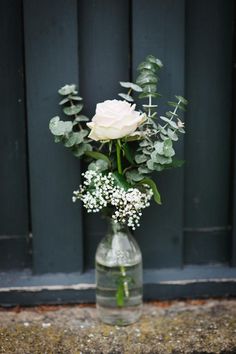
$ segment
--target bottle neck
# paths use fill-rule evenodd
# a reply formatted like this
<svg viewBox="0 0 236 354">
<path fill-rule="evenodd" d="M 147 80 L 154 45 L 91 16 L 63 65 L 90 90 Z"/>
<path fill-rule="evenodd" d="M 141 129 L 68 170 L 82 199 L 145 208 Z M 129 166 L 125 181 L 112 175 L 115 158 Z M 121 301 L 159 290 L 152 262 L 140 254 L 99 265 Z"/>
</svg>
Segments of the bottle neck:
<svg viewBox="0 0 236 354">
<path fill-rule="evenodd" d="M 108 223 L 108 227 L 109 233 L 114 234 L 127 234 L 127 236 L 131 235 L 129 228 L 127 225 L 128 224 L 117 223 L 111 218 L 109 218 Z"/>
</svg>

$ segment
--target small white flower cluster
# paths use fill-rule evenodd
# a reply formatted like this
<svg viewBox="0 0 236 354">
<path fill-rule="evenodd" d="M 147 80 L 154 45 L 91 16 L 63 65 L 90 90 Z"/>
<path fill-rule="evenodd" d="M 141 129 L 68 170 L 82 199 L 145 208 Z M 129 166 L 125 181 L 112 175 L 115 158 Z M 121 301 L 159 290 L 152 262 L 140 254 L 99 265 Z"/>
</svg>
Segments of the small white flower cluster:
<svg viewBox="0 0 236 354">
<path fill-rule="evenodd" d="M 153 193 L 149 186 L 145 186 L 145 193 L 136 188 L 130 188 L 126 190 L 116 185 L 112 173 L 105 175 L 92 170 L 89 170 L 82 174 L 84 178 L 84 183 L 80 186 L 78 191 L 74 191 L 72 199 L 74 203 L 78 198 L 82 201 L 84 206 L 88 212 L 98 212 L 106 207 L 112 207 L 114 210 L 112 217 L 115 223 L 125 223 L 134 230 L 138 226 L 140 226 L 139 221 L 142 214 L 142 210 L 150 205 L 150 200 L 153 195 Z"/>
</svg>

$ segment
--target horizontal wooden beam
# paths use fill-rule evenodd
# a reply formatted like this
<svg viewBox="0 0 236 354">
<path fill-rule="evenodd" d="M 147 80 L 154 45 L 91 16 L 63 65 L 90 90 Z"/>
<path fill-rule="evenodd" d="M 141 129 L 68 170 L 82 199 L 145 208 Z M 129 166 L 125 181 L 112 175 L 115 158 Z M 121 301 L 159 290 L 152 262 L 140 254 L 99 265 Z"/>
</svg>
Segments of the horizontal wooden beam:
<svg viewBox="0 0 236 354">
<path fill-rule="evenodd" d="M 51 304 L 95 302 L 95 292 L 94 271 L 91 270 L 82 274 L 76 273 L 66 274 L 62 273 L 38 275 L 32 275 L 31 270 L 19 272 L 0 273 L 0 305 L 5 306 L 26 305 L 35 305 L 45 303 Z M 156 270 L 148 269 L 144 271 L 144 299 L 147 300 L 210 297 L 236 296 L 236 268 L 218 265 L 216 266 L 188 266 L 181 269 L 164 269 Z"/>
</svg>

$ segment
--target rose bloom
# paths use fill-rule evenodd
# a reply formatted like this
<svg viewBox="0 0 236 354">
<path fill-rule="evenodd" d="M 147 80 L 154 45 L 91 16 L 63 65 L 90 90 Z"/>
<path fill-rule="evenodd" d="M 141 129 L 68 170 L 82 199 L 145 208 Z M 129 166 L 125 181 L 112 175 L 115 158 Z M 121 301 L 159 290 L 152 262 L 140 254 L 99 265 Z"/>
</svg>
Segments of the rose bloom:
<svg viewBox="0 0 236 354">
<path fill-rule="evenodd" d="M 132 105 L 125 101 L 115 100 L 108 100 L 97 104 L 96 109 L 96 113 L 91 122 L 87 123 L 88 126 L 91 130 L 89 137 L 95 141 L 102 140 L 106 140 L 119 139 L 126 136 L 130 135 L 135 132 L 137 128 L 143 121 L 144 115 L 139 112 L 135 110 L 136 104 Z"/>
</svg>

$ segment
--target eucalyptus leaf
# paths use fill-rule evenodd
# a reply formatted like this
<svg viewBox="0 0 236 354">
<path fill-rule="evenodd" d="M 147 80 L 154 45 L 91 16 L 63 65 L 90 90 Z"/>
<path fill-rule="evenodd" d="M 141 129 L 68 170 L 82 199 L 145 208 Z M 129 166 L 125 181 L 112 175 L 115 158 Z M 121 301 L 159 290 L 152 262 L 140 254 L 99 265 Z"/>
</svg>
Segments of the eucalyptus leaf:
<svg viewBox="0 0 236 354">
<path fill-rule="evenodd" d="M 71 132 L 67 138 L 65 143 L 64 144 L 66 147 L 70 147 L 76 144 L 77 138 L 77 133 Z"/>
<path fill-rule="evenodd" d="M 64 106 L 63 112 L 67 115 L 71 116 L 72 115 L 78 114 L 82 109 L 83 108 L 83 104 L 78 104 L 80 105 L 76 105 L 65 107 Z"/>
<path fill-rule="evenodd" d="M 134 101 L 132 97 L 130 95 L 122 93 L 117 94 L 124 99 L 129 102 L 133 102 Z"/>
<path fill-rule="evenodd" d="M 138 167 L 138 171 L 141 175 L 144 174 L 148 174 L 152 172 L 150 169 L 144 166 L 140 166 Z"/>
<path fill-rule="evenodd" d="M 73 101 L 81 101 L 84 99 L 82 97 L 73 95 L 69 95 L 68 98 Z"/>
<path fill-rule="evenodd" d="M 178 129 L 178 127 L 176 123 L 175 123 L 172 119 L 169 123 L 170 126 L 175 129 Z"/>
<path fill-rule="evenodd" d="M 165 135 L 167 135 L 167 131 L 164 127 L 159 124 L 158 123 L 158 128 L 161 133 Z"/>
<path fill-rule="evenodd" d="M 80 115 L 76 117 L 74 121 L 79 122 L 89 121 L 89 118 L 84 115 Z"/>
<path fill-rule="evenodd" d="M 164 135 L 161 133 L 160 132 L 160 136 L 163 141 L 167 139 L 168 137 Z"/>
<path fill-rule="evenodd" d="M 171 157 L 175 155 L 175 152 L 173 148 L 171 148 L 165 151 L 165 157 Z"/>
<path fill-rule="evenodd" d="M 128 181 L 133 182 L 137 182 L 143 179 L 144 176 L 141 175 L 138 171 L 139 170 L 130 170 L 132 171 L 127 171 L 126 173 L 126 177 Z"/>
<path fill-rule="evenodd" d="M 171 140 L 176 141 L 178 140 L 178 136 L 177 135 L 172 129 L 168 128 L 167 131 L 168 136 Z"/>
<path fill-rule="evenodd" d="M 174 117 L 172 116 L 178 117 L 178 114 L 174 112 L 170 111 L 168 111 L 167 113 L 166 111 L 166 116 L 169 118 Z"/>
<path fill-rule="evenodd" d="M 89 133 L 89 131 L 87 129 L 83 129 L 78 132 L 83 138 L 87 136 Z"/>
<path fill-rule="evenodd" d="M 178 127 L 176 123 L 172 120 L 166 117 L 162 116 L 160 116 L 160 120 L 161 119 L 166 122 L 172 127 L 175 129 L 178 129 Z"/>
<path fill-rule="evenodd" d="M 57 116 L 50 120 L 49 127 L 50 130 L 53 135 L 59 136 L 70 133 L 72 130 L 72 126 L 73 128 L 72 122 L 68 121 L 63 121 Z"/>
<path fill-rule="evenodd" d="M 162 68 L 163 66 L 163 64 L 160 59 L 157 58 L 152 55 L 148 55 L 146 58 L 146 60 L 147 60 L 152 63 L 156 64 L 159 68 Z"/>
<path fill-rule="evenodd" d="M 171 138 L 170 140 L 169 138 L 165 140 L 163 144 L 164 144 L 164 150 L 167 149 L 172 148 L 173 144 L 171 140 Z"/>
<path fill-rule="evenodd" d="M 161 155 L 165 154 L 164 153 L 164 142 L 157 141 L 154 145 L 155 151 L 156 152 Z"/>
<path fill-rule="evenodd" d="M 96 162 L 91 162 L 88 166 L 88 170 L 93 170 L 98 172 L 102 172 L 108 170 L 108 163 L 106 161 L 98 159 L 98 160 L 94 161 Z"/>
<path fill-rule="evenodd" d="M 147 166 L 150 170 L 155 171 L 159 171 L 157 172 L 164 170 L 164 166 L 157 163 L 152 160 L 148 160 L 147 162 Z"/>
<path fill-rule="evenodd" d="M 137 164 L 140 164 L 146 161 L 147 161 L 148 157 L 146 155 L 142 154 L 137 154 L 139 155 L 135 155 L 135 160 Z"/>
<path fill-rule="evenodd" d="M 184 104 L 180 102 L 181 103 L 177 103 L 175 102 L 169 101 L 168 104 L 170 106 L 172 106 L 176 108 L 176 107 L 181 110 L 184 111 L 186 111 L 185 105 Z"/>
<path fill-rule="evenodd" d="M 84 130 L 77 131 L 79 132 L 74 132 L 74 134 L 76 141 L 75 139 L 75 144 L 79 144 L 83 142 L 84 138 L 88 135 L 88 130 L 82 129 Z"/>
<path fill-rule="evenodd" d="M 155 162 L 162 165 L 166 164 L 170 164 L 172 161 L 171 157 L 168 157 L 160 155 L 157 152 L 156 154 L 155 159 L 154 163 Z"/>
<path fill-rule="evenodd" d="M 142 62 L 138 65 L 137 70 L 140 71 L 144 69 L 153 71 L 154 73 L 156 70 L 156 65 L 154 63 L 146 61 Z"/>
<path fill-rule="evenodd" d="M 170 101 L 167 102 L 169 106 L 175 107 L 175 108 L 179 106 L 178 102 Z"/>
<path fill-rule="evenodd" d="M 147 140 L 143 140 L 138 144 L 142 147 L 145 147 L 149 145 L 149 142 Z"/>
<path fill-rule="evenodd" d="M 185 130 L 182 128 L 178 128 L 178 131 L 181 133 L 185 133 Z"/>
<path fill-rule="evenodd" d="M 180 96 L 175 96 L 177 99 L 185 105 L 189 104 L 188 103 L 188 102 L 184 97 Z"/>
<path fill-rule="evenodd" d="M 158 80 L 156 76 L 150 72 L 151 73 L 144 73 L 140 72 L 142 73 L 137 77 L 136 82 L 138 85 L 142 86 L 146 84 L 156 84 Z"/>
<path fill-rule="evenodd" d="M 151 159 L 149 160 L 148 160 L 146 164 L 147 164 L 148 169 L 153 170 L 151 171 L 155 170 L 154 165 L 155 162 Z"/>
<path fill-rule="evenodd" d="M 185 112 L 186 110 L 185 105 L 184 105 L 180 103 L 178 107 L 178 109 L 179 109 Z"/>
<path fill-rule="evenodd" d="M 150 93 L 155 93 L 157 88 L 157 85 L 153 84 L 147 84 L 149 85 L 145 85 L 143 88 L 143 92 Z"/>
<path fill-rule="evenodd" d="M 166 117 L 162 116 L 160 116 L 160 119 L 168 123 L 170 122 L 170 119 Z"/>
<path fill-rule="evenodd" d="M 84 154 L 86 153 L 86 154 L 92 150 L 92 146 L 89 144 L 79 144 L 81 145 L 77 145 L 72 149 L 73 153 L 76 157 L 80 157 Z"/>
<path fill-rule="evenodd" d="M 142 92 L 144 93 L 142 93 L 137 97 L 141 99 L 146 98 L 150 97 L 149 96 L 153 98 L 158 98 L 162 96 L 162 95 L 156 92 L 150 93 Z"/>
<path fill-rule="evenodd" d="M 76 87 L 76 85 L 74 84 L 70 84 L 72 85 L 66 85 L 62 87 L 62 88 L 58 90 L 58 93 L 61 95 L 66 95 L 73 94 L 71 93 L 77 94 Z"/>
<path fill-rule="evenodd" d="M 149 155 L 151 154 L 152 150 L 147 148 L 144 148 L 143 151 L 144 154 Z"/>
<path fill-rule="evenodd" d="M 126 88 L 130 88 L 135 91 L 138 92 L 142 92 L 142 88 L 136 84 L 129 82 L 120 82 L 120 84 L 121 86 Z"/>
<path fill-rule="evenodd" d="M 59 102 L 59 105 L 62 105 L 70 101 L 69 100 L 67 97 L 63 99 Z"/>
</svg>

